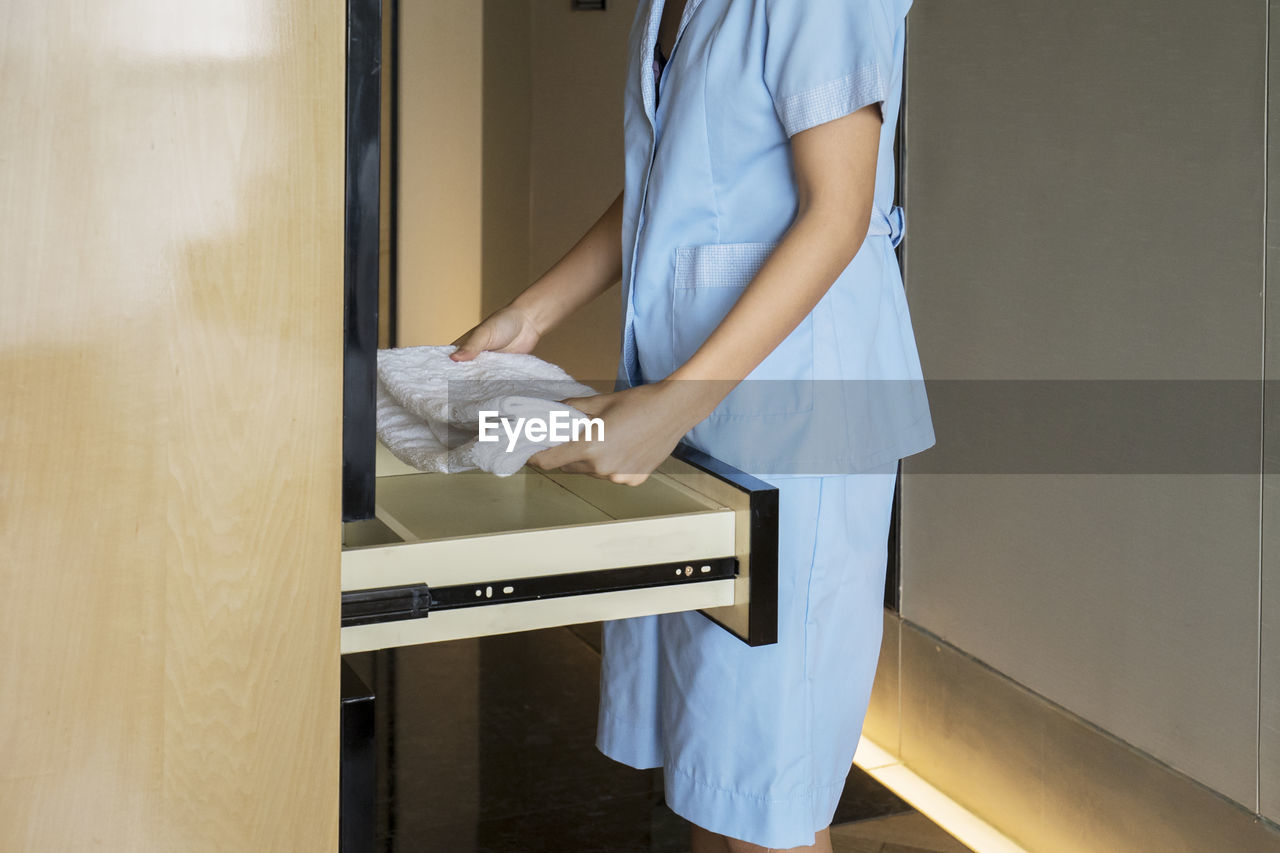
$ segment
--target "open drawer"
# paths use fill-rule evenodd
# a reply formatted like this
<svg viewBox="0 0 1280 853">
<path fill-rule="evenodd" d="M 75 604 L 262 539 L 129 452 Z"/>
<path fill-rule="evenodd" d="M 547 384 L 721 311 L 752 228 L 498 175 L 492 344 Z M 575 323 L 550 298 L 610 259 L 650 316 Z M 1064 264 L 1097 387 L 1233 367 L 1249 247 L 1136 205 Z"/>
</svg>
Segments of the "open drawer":
<svg viewBox="0 0 1280 853">
<path fill-rule="evenodd" d="M 345 523 L 342 562 L 342 653 L 353 652 L 667 612 L 699 610 L 753 646 L 776 642 L 777 572 L 777 489 L 683 444 L 645 483 L 634 488 L 583 475 L 525 469 L 507 479 L 480 472 L 441 474 L 416 472 L 378 446 L 375 518 Z"/>
</svg>

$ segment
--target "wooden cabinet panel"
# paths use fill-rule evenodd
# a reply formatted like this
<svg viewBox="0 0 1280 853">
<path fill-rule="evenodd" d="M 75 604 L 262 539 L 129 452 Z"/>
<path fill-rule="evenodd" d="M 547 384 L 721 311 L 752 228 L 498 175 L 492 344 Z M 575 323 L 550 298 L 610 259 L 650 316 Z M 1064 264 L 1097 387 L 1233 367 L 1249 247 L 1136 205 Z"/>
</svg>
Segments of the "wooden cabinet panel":
<svg viewBox="0 0 1280 853">
<path fill-rule="evenodd" d="M 6 3 L 0 14 L 0 384 L 6 403 L 0 426 L 0 537 L 0 697 L 0 850 L 324 850 L 336 847 L 337 792 L 344 7 L 291 0 L 121 0 L 109 3 Z"/>
</svg>

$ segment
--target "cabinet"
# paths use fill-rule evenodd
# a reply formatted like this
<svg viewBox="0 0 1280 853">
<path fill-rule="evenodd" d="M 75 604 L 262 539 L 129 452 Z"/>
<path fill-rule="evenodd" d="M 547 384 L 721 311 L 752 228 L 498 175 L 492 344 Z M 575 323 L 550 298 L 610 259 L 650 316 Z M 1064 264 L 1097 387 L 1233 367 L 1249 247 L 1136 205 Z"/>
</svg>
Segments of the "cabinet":
<svg viewBox="0 0 1280 853">
<path fill-rule="evenodd" d="M 581 475 L 526 470 L 506 480 L 486 474 L 423 474 L 403 466 L 375 442 L 375 398 L 379 296 L 380 158 L 383 152 L 380 83 L 384 65 L 380 0 L 348 0 L 343 462 L 342 649 L 344 653 L 674 611 L 700 610 L 753 646 L 776 641 L 777 489 L 686 446 L 681 446 L 644 485 L 632 488 Z"/>
</svg>

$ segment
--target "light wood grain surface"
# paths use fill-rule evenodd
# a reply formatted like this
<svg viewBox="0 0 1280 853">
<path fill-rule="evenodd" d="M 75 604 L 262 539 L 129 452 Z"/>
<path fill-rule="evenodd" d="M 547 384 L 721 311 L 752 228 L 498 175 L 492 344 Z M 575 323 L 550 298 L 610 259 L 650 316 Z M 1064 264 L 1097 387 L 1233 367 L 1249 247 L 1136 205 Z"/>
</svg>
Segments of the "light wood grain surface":
<svg viewBox="0 0 1280 853">
<path fill-rule="evenodd" d="M 109 4 L 49 0 L 0 5 L 0 389 L 4 397 L 0 448 L 0 851 L 322 851 L 336 848 L 344 4 L 277 0 L 117 0 Z"/>
</svg>

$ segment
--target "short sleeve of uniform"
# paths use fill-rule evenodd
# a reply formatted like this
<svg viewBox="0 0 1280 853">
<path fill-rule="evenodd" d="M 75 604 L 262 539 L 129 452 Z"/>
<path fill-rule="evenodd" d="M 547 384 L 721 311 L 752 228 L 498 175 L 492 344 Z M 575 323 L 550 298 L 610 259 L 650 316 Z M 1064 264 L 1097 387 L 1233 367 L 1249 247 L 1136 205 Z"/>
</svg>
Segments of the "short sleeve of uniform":
<svg viewBox="0 0 1280 853">
<path fill-rule="evenodd" d="M 779 116 L 788 136 L 849 114 L 865 106 L 885 100 L 893 68 L 894 42 L 898 21 L 892 21 L 885 0 L 764 0 L 767 35 L 764 55 L 765 79 Z"/>
</svg>

